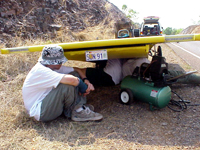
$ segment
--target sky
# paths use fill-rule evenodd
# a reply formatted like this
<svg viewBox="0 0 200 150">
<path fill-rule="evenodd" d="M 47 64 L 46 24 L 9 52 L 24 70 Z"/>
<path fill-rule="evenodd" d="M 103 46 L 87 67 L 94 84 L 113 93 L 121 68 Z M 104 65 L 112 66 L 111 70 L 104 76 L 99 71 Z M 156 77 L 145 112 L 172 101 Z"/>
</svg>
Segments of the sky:
<svg viewBox="0 0 200 150">
<path fill-rule="evenodd" d="M 135 22 L 142 23 L 144 17 L 151 16 L 157 16 L 160 18 L 160 22 L 161 26 L 165 29 L 169 27 L 177 29 L 183 28 L 184 29 L 191 25 L 193 25 L 197 23 L 200 19 L 200 0 L 150 0 L 107 0 L 117 6 L 120 10 L 124 4 L 127 5 L 128 9 L 132 9 L 138 13 L 137 15 L 137 19 L 133 20 Z"/>
</svg>

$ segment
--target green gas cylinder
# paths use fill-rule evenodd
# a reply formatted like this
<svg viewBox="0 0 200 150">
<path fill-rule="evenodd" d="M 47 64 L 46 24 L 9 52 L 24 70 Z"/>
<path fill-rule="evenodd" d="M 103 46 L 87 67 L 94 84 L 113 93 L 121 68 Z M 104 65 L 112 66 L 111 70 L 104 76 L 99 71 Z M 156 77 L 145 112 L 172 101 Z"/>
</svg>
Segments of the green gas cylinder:
<svg viewBox="0 0 200 150">
<path fill-rule="evenodd" d="M 171 98 L 171 90 L 169 86 L 157 87 L 155 87 L 153 82 L 147 81 L 136 77 L 128 76 L 122 80 L 121 84 L 120 101 L 125 104 L 129 104 L 134 100 L 132 99 L 136 99 L 147 103 L 150 104 L 150 109 L 153 110 L 155 106 L 156 107 L 159 108 L 163 108 L 168 105 L 169 102 Z"/>
</svg>

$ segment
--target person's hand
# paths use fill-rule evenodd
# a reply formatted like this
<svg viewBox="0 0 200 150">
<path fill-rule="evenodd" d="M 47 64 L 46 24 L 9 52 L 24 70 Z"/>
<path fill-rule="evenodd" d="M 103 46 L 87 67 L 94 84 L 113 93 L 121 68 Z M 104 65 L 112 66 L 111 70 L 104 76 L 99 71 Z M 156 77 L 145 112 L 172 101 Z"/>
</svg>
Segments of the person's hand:
<svg viewBox="0 0 200 150">
<path fill-rule="evenodd" d="M 92 86 L 94 85 L 90 83 L 89 80 L 85 80 L 84 83 L 87 84 L 88 87 L 85 93 L 81 94 L 84 96 L 88 95 L 89 93 L 90 95 L 90 92 L 95 90 L 94 86 Z"/>
<path fill-rule="evenodd" d="M 94 91 L 95 89 L 93 85 L 93 84 L 90 83 L 89 80 L 87 80 L 87 79 L 83 82 L 89 86 L 87 87 L 91 90 L 89 91 Z"/>
</svg>

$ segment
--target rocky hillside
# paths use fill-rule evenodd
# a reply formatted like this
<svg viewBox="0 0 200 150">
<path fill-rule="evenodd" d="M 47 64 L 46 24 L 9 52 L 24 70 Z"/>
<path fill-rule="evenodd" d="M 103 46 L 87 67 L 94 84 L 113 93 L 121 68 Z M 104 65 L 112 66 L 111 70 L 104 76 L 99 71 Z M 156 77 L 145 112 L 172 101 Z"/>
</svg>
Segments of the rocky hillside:
<svg viewBox="0 0 200 150">
<path fill-rule="evenodd" d="M 92 40 L 96 38 L 101 39 L 109 38 L 113 37 L 115 32 L 116 24 L 119 21 L 125 22 L 129 24 L 130 20 L 114 5 L 106 0 L 25 0 L 8 0 L 4 1 L 0 1 L 0 44 L 5 44 L 3 45 L 9 46 L 9 42 L 11 38 L 15 37 L 36 39 L 34 38 L 48 38 L 46 39 L 60 38 L 57 40 L 63 40 L 63 36 L 68 41 Z M 78 36 L 75 34 L 83 32 L 89 36 L 85 37 L 87 35 L 80 35 Z"/>
<path fill-rule="evenodd" d="M 200 25 L 192 25 L 188 27 L 181 32 L 181 34 L 199 34 L 200 32 Z"/>
</svg>

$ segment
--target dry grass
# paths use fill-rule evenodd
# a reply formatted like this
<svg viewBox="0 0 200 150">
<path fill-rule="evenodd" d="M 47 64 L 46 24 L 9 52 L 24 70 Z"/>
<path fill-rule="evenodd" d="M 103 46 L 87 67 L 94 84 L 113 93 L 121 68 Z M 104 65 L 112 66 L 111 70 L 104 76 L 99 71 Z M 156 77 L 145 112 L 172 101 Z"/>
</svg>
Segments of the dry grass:
<svg viewBox="0 0 200 150">
<path fill-rule="evenodd" d="M 157 143 L 153 140 L 149 144 L 145 141 L 152 132 L 152 138 L 156 138 L 153 135 L 153 131 L 148 132 L 143 128 L 151 128 L 148 123 L 155 125 L 155 123 L 145 122 L 148 117 L 146 116 L 141 116 L 137 113 L 145 112 L 147 114 L 157 115 L 161 117 L 156 118 L 159 122 L 167 110 L 165 110 L 158 115 L 158 112 L 151 113 L 146 109 L 146 105 L 126 106 L 121 105 L 117 102 L 119 89 L 119 86 L 101 88 L 97 88 L 95 93 L 88 97 L 88 101 L 94 105 L 97 111 L 101 112 L 104 116 L 104 120 L 101 122 L 87 122 L 81 123 L 73 122 L 62 117 L 47 123 L 38 122 L 33 119 L 28 117 L 23 105 L 22 94 L 21 87 L 22 89 L 23 82 L 28 72 L 36 62 L 39 56 L 39 53 L 22 53 L 24 54 L 6 55 L 0 55 L 0 107 L 0 118 L 1 116 L 0 125 L 0 145 L 1 149 L 54 149 L 92 149 L 96 150 L 103 149 L 119 150 L 124 149 L 141 149 L 145 150 L 154 149 L 167 149 L 171 150 L 180 149 L 196 149 L 200 148 L 200 143 L 196 143 L 196 145 L 187 145 L 183 146 L 179 144 L 163 144 L 163 142 L 159 140 L 164 135 L 160 134 L 157 135 Z M 42 44 L 36 40 L 33 44 L 29 41 L 25 41 L 12 46 Z M 173 57 L 169 62 L 176 61 L 176 57 Z M 72 61 L 71 65 L 77 65 L 80 63 L 74 64 Z M 142 118 L 138 119 L 137 120 L 137 116 Z M 89 38 L 84 35 L 86 39 Z M 3 44 L 0 48 L 5 46 Z M 183 64 L 183 66 L 187 64 Z"/>
</svg>

